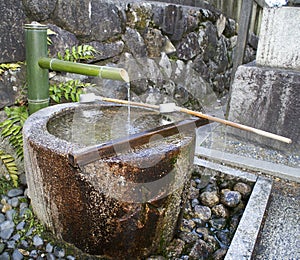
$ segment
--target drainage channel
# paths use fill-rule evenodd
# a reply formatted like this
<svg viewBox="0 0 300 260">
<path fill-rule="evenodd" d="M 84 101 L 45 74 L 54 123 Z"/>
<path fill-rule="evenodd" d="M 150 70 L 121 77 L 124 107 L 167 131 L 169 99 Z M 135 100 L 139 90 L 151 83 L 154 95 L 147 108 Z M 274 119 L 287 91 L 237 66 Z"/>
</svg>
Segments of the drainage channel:
<svg viewBox="0 0 300 260">
<path fill-rule="evenodd" d="M 250 259 L 254 251 L 255 247 L 263 221 L 263 220 L 270 196 L 272 188 L 272 180 L 260 176 L 258 177 L 251 173 L 212 162 L 195 157 L 194 164 L 202 167 L 239 178 L 255 183 L 252 192 L 245 209 L 229 248 L 224 259 L 226 260 L 243 259 Z"/>
</svg>

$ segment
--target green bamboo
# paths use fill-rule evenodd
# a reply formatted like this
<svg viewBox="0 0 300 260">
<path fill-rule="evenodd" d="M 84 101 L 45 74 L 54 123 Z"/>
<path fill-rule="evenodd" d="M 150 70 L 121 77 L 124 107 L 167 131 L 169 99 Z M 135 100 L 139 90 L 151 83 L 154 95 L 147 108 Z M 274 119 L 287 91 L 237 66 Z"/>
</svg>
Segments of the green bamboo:
<svg viewBox="0 0 300 260">
<path fill-rule="evenodd" d="M 94 65 L 77 63 L 51 58 L 44 58 L 39 59 L 38 63 L 42 69 L 50 69 L 55 71 L 59 71 L 80 74 L 90 76 L 100 77 L 105 79 L 109 79 L 122 81 L 129 82 L 129 78 L 127 73 L 124 69 L 112 67 L 104 66 L 98 66 Z"/>
<path fill-rule="evenodd" d="M 98 66 L 94 65 L 77 63 L 59 60 L 60 59 L 47 58 L 48 53 L 47 46 L 47 26 L 36 23 L 26 24 L 25 29 L 26 58 L 27 72 L 26 76 L 28 87 L 28 92 L 29 114 L 31 114 L 42 108 L 49 106 L 49 69 L 56 71 L 61 71 L 99 77 L 106 79 L 117 80 L 129 82 L 129 77 L 127 73 L 124 69 L 105 66 Z"/>
<path fill-rule="evenodd" d="M 42 57 L 47 57 L 47 26 L 42 25 L 38 24 L 26 24 L 25 27 L 26 58 L 26 78 L 28 86 L 28 99 L 29 113 L 31 114 L 42 108 L 47 107 L 49 103 L 49 80 L 48 71 L 41 68 L 38 64 L 38 60 Z"/>
</svg>

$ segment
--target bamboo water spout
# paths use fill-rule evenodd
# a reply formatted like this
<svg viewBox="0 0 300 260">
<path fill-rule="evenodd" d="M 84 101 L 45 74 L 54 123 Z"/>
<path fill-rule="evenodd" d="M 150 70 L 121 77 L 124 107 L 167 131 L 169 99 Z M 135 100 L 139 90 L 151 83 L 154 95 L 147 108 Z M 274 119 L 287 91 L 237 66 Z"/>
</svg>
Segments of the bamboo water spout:
<svg viewBox="0 0 300 260">
<path fill-rule="evenodd" d="M 102 78 L 129 82 L 129 77 L 127 73 L 124 69 L 105 66 L 100 66 L 63 61 L 58 59 L 48 58 L 47 41 L 47 26 L 36 23 L 25 24 L 26 64 L 26 69 L 27 71 L 26 76 L 28 88 L 28 97 L 29 113 L 31 114 L 49 105 L 49 69 L 56 71 L 60 71 L 92 76 L 100 77 Z"/>
</svg>

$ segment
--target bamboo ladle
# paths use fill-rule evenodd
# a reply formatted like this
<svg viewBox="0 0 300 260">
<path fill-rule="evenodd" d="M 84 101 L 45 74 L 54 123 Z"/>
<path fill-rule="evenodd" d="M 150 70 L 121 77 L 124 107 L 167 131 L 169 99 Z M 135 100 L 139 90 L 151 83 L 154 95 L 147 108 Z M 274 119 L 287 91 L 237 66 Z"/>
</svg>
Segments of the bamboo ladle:
<svg viewBox="0 0 300 260">
<path fill-rule="evenodd" d="M 285 137 L 255 128 L 238 123 L 212 116 L 188 109 L 176 106 L 176 103 L 167 103 L 158 105 L 154 105 L 145 103 L 135 102 L 117 99 L 103 97 L 97 96 L 93 93 L 86 94 L 80 94 L 80 103 L 87 103 L 96 101 L 96 100 L 129 105 L 148 108 L 159 110 L 161 113 L 166 113 L 178 111 L 198 117 L 230 126 L 239 129 L 257 134 L 266 137 L 286 143 L 290 144 L 293 141 L 289 138 Z"/>
</svg>

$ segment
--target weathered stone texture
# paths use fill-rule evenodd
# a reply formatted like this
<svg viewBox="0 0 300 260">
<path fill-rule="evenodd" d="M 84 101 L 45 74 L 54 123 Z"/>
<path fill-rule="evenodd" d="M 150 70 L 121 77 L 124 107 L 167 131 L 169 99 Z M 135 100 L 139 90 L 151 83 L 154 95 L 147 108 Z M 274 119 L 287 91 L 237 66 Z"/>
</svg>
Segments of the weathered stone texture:
<svg viewBox="0 0 300 260">
<path fill-rule="evenodd" d="M 5 85 L 0 81 L 0 108 L 2 108 L 6 106 L 11 105 L 13 104 L 12 100 L 14 100 L 14 94 L 11 88 L 9 89 L 7 89 Z"/>
<path fill-rule="evenodd" d="M 122 34 L 122 38 L 125 43 L 133 55 L 138 58 L 147 56 L 147 49 L 144 40 L 140 34 L 139 32 L 134 29 L 128 28 L 127 27 L 123 36 Z"/>
<path fill-rule="evenodd" d="M 110 43 L 104 43 L 96 41 L 91 42 L 87 43 L 89 45 L 94 47 L 97 52 L 94 59 L 96 61 L 100 61 L 108 59 L 115 57 L 119 55 L 123 52 L 124 46 L 124 42 L 120 40 Z"/>
<path fill-rule="evenodd" d="M 70 49 L 71 47 L 79 44 L 79 42 L 75 35 L 57 26 L 52 24 L 47 24 L 48 28 L 56 34 L 49 35 L 50 40 L 51 38 L 52 44 L 48 47 L 51 56 L 56 57 L 58 52 L 59 53 L 63 56 L 65 52 L 66 49 Z"/>
<path fill-rule="evenodd" d="M 251 137 L 265 144 L 273 146 L 282 149 L 294 148 L 300 145 L 300 94 L 299 90 L 300 80 L 300 73 L 293 71 L 281 69 L 245 65 L 238 68 L 232 87 L 232 95 L 230 105 L 229 120 L 234 121 L 260 129 L 291 138 L 293 141 L 293 145 L 286 145 L 267 138 L 251 135 Z M 244 133 L 248 138 L 251 134 Z"/>
<path fill-rule="evenodd" d="M 0 15 L 1 19 L 0 32 L 0 40 L 1 46 L 0 63 L 10 62 L 18 60 L 24 60 L 25 56 L 24 43 L 24 37 L 23 26 L 26 20 L 26 17 L 22 3 L 22 1 L 18 0 L 14 0 L 10 1 L 1 1 L 0 6 Z"/>
<path fill-rule="evenodd" d="M 122 27 L 125 27 L 122 23 L 121 15 L 119 15 L 119 11 L 118 7 L 114 4 L 108 2 L 104 3 L 97 0 L 93 0 L 91 3 L 89 16 L 84 18 L 91 21 L 91 36 L 93 40 L 104 41 L 109 39 L 122 33 L 123 32 Z"/>
<path fill-rule="evenodd" d="M 89 36 L 91 33 L 91 27 L 92 23 L 90 18 L 91 14 L 89 11 L 89 1 L 81 0 L 75 0 L 69 1 L 61 0 L 57 0 L 56 11 L 52 18 L 56 25 L 69 31 L 74 33 L 79 36 L 83 37 L 84 36 Z"/>
<path fill-rule="evenodd" d="M 31 17 L 32 20 L 39 21 L 43 21 L 49 18 L 55 8 L 57 0 L 23 0 L 23 3 L 27 16 Z"/>
<path fill-rule="evenodd" d="M 263 17 L 261 26 L 260 39 L 258 46 L 257 59 L 257 64 L 264 66 L 278 67 L 290 69 L 294 69 L 300 71 L 300 51 L 299 47 L 300 37 L 300 8 L 290 7 L 285 7 L 283 8 L 268 8 L 264 9 Z"/>
<path fill-rule="evenodd" d="M 175 41 L 180 40 L 187 29 L 186 20 L 182 6 L 170 5 L 168 5 L 164 8 L 158 7 L 154 12 L 154 22 L 161 27 L 162 31 L 170 37 L 170 39 Z"/>
<path fill-rule="evenodd" d="M 21 64 L 21 68 L 18 69 L 14 71 L 9 70 L 0 75 L 0 108 L 2 108 L 6 106 L 13 105 L 15 101 L 15 99 L 20 98 L 21 98 L 22 92 L 21 94 L 18 90 L 24 86 L 25 86 L 25 66 Z"/>
<path fill-rule="evenodd" d="M 183 60 L 189 60 L 193 58 L 200 53 L 201 50 L 200 47 L 198 39 L 198 35 L 194 32 L 190 32 L 184 39 L 183 38 L 177 48 L 178 58 L 182 59 Z"/>
</svg>

